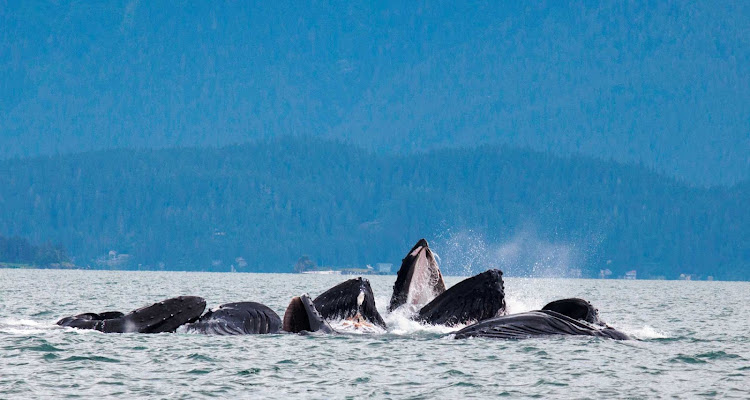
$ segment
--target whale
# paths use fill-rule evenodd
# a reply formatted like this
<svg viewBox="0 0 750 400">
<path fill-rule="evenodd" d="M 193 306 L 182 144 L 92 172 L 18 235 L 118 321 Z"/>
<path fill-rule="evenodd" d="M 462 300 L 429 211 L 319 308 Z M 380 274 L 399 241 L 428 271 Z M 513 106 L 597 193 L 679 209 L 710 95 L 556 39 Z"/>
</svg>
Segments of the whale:
<svg viewBox="0 0 750 400">
<path fill-rule="evenodd" d="M 338 284 L 316 297 L 313 301 L 315 307 L 323 318 L 328 321 L 341 320 L 345 320 L 354 323 L 355 327 L 361 324 L 366 325 L 374 325 L 386 330 L 386 325 L 375 304 L 375 298 L 369 280 L 365 278 L 359 277 Z"/>
<path fill-rule="evenodd" d="M 425 324 L 452 326 L 476 322 L 506 314 L 506 307 L 502 271 L 495 269 L 490 269 L 462 281 L 451 287 L 420 309 L 416 319 Z"/>
<path fill-rule="evenodd" d="M 598 311 L 588 302 L 582 299 L 573 298 L 554 301 L 539 310 L 501 316 L 484 320 L 454 332 L 454 338 L 461 339 L 473 337 L 497 339 L 519 339 L 560 335 L 577 336 L 589 336 L 625 340 L 631 339 L 628 335 L 601 322 L 598 317 Z"/>
<path fill-rule="evenodd" d="M 108 333 L 153 333 L 174 332 L 179 326 L 198 320 L 205 309 L 206 303 L 203 298 L 195 296 L 181 296 L 164 300 L 135 310 L 127 314 L 117 311 L 111 311 L 99 313 L 85 313 L 63 318 L 57 322 L 57 325 L 81 329 L 90 329 Z"/>
<path fill-rule="evenodd" d="M 606 325 L 600 320 L 598 310 L 591 303 L 583 299 L 577 298 L 568 298 L 564 299 L 556 300 L 545 305 L 541 310 L 554 311 L 574 319 L 584 321 L 596 325 Z"/>
<path fill-rule="evenodd" d="M 391 312 L 406 304 L 414 307 L 420 307 L 428 303 L 446 290 L 445 282 L 434 255 L 430 249 L 427 241 L 423 238 L 416 243 L 402 260 L 401 266 L 397 273 L 397 277 L 393 287 L 393 292 L 387 310 Z"/>
<path fill-rule="evenodd" d="M 197 321 L 184 325 L 184 331 L 188 333 L 195 333 L 217 335 L 235 335 L 280 333 L 282 322 L 279 316 L 271 308 L 256 302 L 236 302 L 224 304 L 214 311 L 210 310 L 200 317 Z"/>
<path fill-rule="evenodd" d="M 323 317 L 317 309 L 313 301 L 308 294 L 303 294 L 292 298 L 284 314 L 282 327 L 283 331 L 291 333 L 319 332 L 324 333 L 336 333 L 330 325 Z"/>
</svg>

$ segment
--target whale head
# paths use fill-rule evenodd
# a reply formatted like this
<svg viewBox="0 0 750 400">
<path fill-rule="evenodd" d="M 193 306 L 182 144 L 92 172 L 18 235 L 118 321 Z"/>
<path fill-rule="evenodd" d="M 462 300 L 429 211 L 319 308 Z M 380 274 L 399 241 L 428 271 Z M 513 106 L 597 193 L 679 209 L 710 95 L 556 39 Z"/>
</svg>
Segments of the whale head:
<svg viewBox="0 0 750 400">
<path fill-rule="evenodd" d="M 446 287 L 441 273 L 434 255 L 425 239 L 420 239 L 412 249 L 406 255 L 398 272 L 391 299 L 388 309 L 392 311 L 407 303 L 417 309 L 445 291 Z"/>
</svg>

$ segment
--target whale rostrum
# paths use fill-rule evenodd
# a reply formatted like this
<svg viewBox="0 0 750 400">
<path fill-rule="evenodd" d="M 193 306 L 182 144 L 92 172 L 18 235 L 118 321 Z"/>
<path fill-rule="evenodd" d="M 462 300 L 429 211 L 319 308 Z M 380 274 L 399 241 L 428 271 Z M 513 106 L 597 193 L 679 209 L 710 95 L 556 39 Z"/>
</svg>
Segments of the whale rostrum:
<svg viewBox="0 0 750 400">
<path fill-rule="evenodd" d="M 434 255 L 425 239 L 420 239 L 404 258 L 397 275 L 388 309 L 392 311 L 406 304 L 416 307 L 426 304 L 446 290 L 446 286 Z"/>
</svg>

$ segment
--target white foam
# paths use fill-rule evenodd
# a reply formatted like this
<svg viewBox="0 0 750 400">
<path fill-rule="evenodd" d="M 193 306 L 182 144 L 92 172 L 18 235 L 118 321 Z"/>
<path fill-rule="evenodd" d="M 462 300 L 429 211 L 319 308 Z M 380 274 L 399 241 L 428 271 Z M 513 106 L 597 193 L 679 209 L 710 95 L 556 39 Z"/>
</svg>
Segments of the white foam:
<svg viewBox="0 0 750 400">
<path fill-rule="evenodd" d="M 423 324 L 413 319 L 413 311 L 405 305 L 389 313 L 384 314 L 383 317 L 389 329 L 387 332 L 398 335 L 408 335 L 416 333 L 437 333 L 442 334 L 452 332 L 462 328 L 463 325 L 451 327 L 440 325 L 433 325 Z"/>
<path fill-rule="evenodd" d="M 645 325 L 641 327 L 627 327 L 617 328 L 620 330 L 637 339 L 654 339 L 667 338 L 670 336 L 665 332 L 661 331 L 648 325 Z"/>
<path fill-rule="evenodd" d="M 50 324 L 28 319 L 2 318 L 4 319 L 0 319 L 0 331 L 9 334 L 26 334 L 41 333 L 55 326 Z"/>
<path fill-rule="evenodd" d="M 374 324 L 357 322 L 349 320 L 339 320 L 335 321 L 330 321 L 329 323 L 334 330 L 338 332 L 356 334 L 382 334 L 386 333 L 386 330 Z"/>
<path fill-rule="evenodd" d="M 28 319 L 21 319 L 5 318 L 0 320 L 0 325 L 5 326 L 30 326 L 39 327 L 46 325 L 41 323 L 40 322 Z"/>
</svg>

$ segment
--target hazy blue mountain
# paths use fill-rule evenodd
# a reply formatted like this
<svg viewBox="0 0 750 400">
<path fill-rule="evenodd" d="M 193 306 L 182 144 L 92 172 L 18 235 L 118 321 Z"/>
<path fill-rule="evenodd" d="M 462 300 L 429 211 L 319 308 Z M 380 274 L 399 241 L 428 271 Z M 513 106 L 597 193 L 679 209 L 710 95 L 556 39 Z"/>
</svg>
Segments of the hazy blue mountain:
<svg viewBox="0 0 750 400">
<path fill-rule="evenodd" d="M 216 146 L 296 134 L 339 138 L 378 152 L 407 154 L 412 151 L 460 145 L 504 144 L 564 155 L 575 153 L 636 164 L 640 163 L 693 184 L 730 184 L 750 177 L 750 38 L 750 2 L 601 2 L 571 4 L 499 2 L 331 2 L 209 3 L 173 2 L 168 7 L 152 2 L 9 2 L 0 3 L 0 159 L 125 147 Z"/>
<path fill-rule="evenodd" d="M 33 243 L 62 243 L 77 264 L 101 267 L 195 269 L 226 271 L 247 262 L 246 271 L 289 271 L 302 254 L 323 265 L 360 265 L 387 262 L 396 264 L 419 238 L 426 237 L 441 257 L 441 264 L 447 273 L 470 273 L 482 268 L 499 267 L 512 275 L 557 276 L 594 276 L 607 268 L 617 277 L 634 268 L 640 277 L 677 278 L 680 274 L 727 279 L 750 279 L 750 186 L 747 181 L 734 186 L 705 189 L 691 187 L 644 168 L 580 157 L 556 157 L 541 153 L 494 146 L 442 149 L 405 155 L 371 153 L 344 143 L 306 138 L 285 138 L 220 148 L 191 148 L 160 150 L 115 150 L 0 162 L 0 235 L 25 237 Z"/>
</svg>

